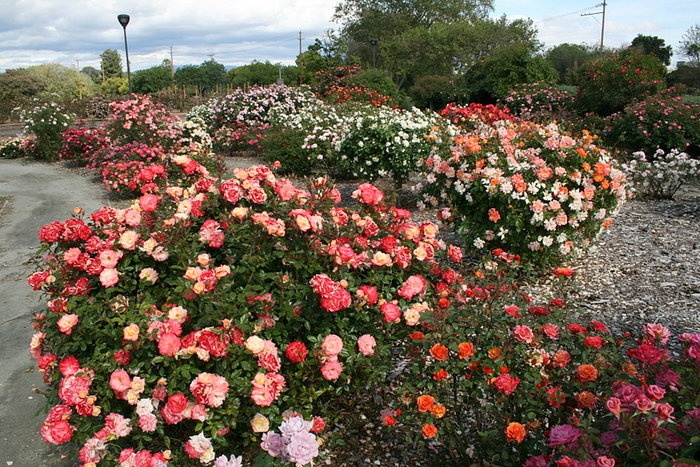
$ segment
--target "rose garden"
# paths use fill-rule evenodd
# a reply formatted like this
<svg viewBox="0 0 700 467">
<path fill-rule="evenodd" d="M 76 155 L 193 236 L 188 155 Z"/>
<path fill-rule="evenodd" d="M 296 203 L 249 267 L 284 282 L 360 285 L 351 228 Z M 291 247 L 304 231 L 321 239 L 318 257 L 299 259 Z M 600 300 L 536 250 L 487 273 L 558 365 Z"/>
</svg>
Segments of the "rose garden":
<svg viewBox="0 0 700 467">
<path fill-rule="evenodd" d="M 29 347 L 46 384 L 47 406 L 40 434 L 47 443 L 68 446 L 73 462 L 82 465 L 162 466 L 319 465 L 337 463 L 349 423 L 374 423 L 377 438 L 390 437 L 397 449 L 412 449 L 430 465 L 514 465 L 540 466 L 687 465 L 700 455 L 700 335 L 649 322 L 632 335 L 618 333 L 601 321 L 578 321 L 570 284 L 574 264 L 614 219 L 616 209 L 630 197 L 672 197 L 681 185 L 699 176 L 697 105 L 684 104 L 672 89 L 649 95 L 603 123 L 571 115 L 572 96 L 542 84 L 514 89 L 500 105 L 449 105 L 439 112 L 399 108 L 389 99 L 367 89 L 321 97 L 305 87 L 270 86 L 238 91 L 194 108 L 181 119 L 143 94 L 111 103 L 109 117 L 98 126 L 78 126 L 59 106 L 39 103 L 23 115 L 31 136 L 2 143 L 2 157 L 29 155 L 92 171 L 119 202 L 90 213 L 77 210 L 41 228 L 30 286 L 46 298 L 46 308 L 34 317 L 35 333 Z M 260 162 L 247 168 L 226 169 L 226 159 L 244 153 Z M 526 292 L 532 282 L 548 283 L 545 296 Z M 604 139 L 626 142 L 614 149 Z"/>
</svg>

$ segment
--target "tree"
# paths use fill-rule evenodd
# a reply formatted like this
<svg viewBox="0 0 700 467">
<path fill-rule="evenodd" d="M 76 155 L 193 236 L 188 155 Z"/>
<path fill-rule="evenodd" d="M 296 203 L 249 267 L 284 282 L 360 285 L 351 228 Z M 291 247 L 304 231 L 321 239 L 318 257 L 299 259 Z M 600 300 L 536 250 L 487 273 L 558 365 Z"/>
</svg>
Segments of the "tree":
<svg viewBox="0 0 700 467">
<path fill-rule="evenodd" d="M 113 49 L 106 49 L 100 56 L 101 61 L 102 81 L 106 80 L 110 78 L 121 78 L 123 75 L 121 57 L 117 51 Z"/>
<path fill-rule="evenodd" d="M 215 90 L 220 87 L 228 84 L 228 75 L 223 64 L 221 64 L 212 59 L 197 66 L 193 65 L 189 65 L 179 68 L 175 73 L 174 79 L 178 86 L 195 87 L 198 93 L 205 95 Z"/>
<path fill-rule="evenodd" d="M 135 72 L 132 76 L 132 92 L 148 94 L 157 92 L 173 85 L 174 81 L 171 69 L 168 62 L 157 66 Z"/>
<path fill-rule="evenodd" d="M 99 84 L 102 80 L 102 75 L 101 71 L 91 66 L 85 66 L 81 71 L 81 73 L 85 74 L 91 78 L 94 83 Z"/>
<path fill-rule="evenodd" d="M 241 87 L 255 85 L 267 85 L 275 83 L 281 77 L 286 84 L 292 84 L 296 83 L 297 77 L 296 67 L 283 66 L 280 64 L 273 64 L 268 61 L 263 62 L 253 61 L 251 64 L 245 65 L 229 70 L 228 74 L 229 78 L 229 83 L 234 87 Z"/>
<path fill-rule="evenodd" d="M 680 44 L 680 52 L 688 58 L 690 66 L 700 66 L 700 24 L 696 24 L 687 30 L 682 37 Z"/>
<path fill-rule="evenodd" d="M 545 56 L 547 60 L 558 73 L 558 83 L 563 84 L 571 85 L 575 83 L 577 73 L 583 65 L 595 57 L 598 53 L 598 48 L 587 45 L 579 44 L 563 43 L 548 50 Z"/>
<path fill-rule="evenodd" d="M 665 46 L 665 40 L 655 36 L 650 36 L 639 34 L 632 40 L 631 47 L 645 54 L 656 56 L 664 65 L 669 66 L 671 62 L 671 58 L 673 51 L 671 46 Z"/>
</svg>

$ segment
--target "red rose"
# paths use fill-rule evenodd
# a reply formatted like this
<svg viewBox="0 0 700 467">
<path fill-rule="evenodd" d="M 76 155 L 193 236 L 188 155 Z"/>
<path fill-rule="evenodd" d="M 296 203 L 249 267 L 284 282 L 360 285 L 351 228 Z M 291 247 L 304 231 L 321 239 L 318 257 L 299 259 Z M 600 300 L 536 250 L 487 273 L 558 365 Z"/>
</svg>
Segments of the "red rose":
<svg viewBox="0 0 700 467">
<path fill-rule="evenodd" d="M 306 359 L 308 355 L 308 351 L 305 345 L 300 341 L 292 341 L 287 347 L 285 351 L 285 355 L 291 362 L 296 363 L 301 363 Z"/>
<path fill-rule="evenodd" d="M 491 379 L 491 384 L 500 392 L 506 395 L 512 394 L 516 389 L 519 384 L 520 379 L 512 376 L 507 373 L 504 373 L 495 378 Z"/>
</svg>

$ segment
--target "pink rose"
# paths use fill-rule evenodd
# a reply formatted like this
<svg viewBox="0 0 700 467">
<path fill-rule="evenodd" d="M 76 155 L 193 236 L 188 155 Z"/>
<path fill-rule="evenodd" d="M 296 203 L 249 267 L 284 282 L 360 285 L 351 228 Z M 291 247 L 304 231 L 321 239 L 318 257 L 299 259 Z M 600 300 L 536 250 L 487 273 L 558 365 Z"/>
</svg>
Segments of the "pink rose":
<svg viewBox="0 0 700 467">
<path fill-rule="evenodd" d="M 372 286 L 366 285 L 361 285 L 358 289 L 356 293 L 357 297 L 365 301 L 369 305 L 371 306 L 376 304 L 378 300 L 378 292 L 376 288 Z"/>
<path fill-rule="evenodd" d="M 513 331 L 514 336 L 518 341 L 529 344 L 533 342 L 534 335 L 531 328 L 525 325 L 516 325 Z"/>
<path fill-rule="evenodd" d="M 118 398 L 123 398 L 126 392 L 130 389 L 131 385 L 131 377 L 126 371 L 122 369 L 118 369 L 113 372 L 110 376 L 110 387 Z"/>
<path fill-rule="evenodd" d="M 73 433 L 73 428 L 67 420 L 62 419 L 51 423 L 45 423 L 41 426 L 40 433 L 43 440 L 48 443 L 56 445 L 65 443 L 71 440 Z"/>
<path fill-rule="evenodd" d="M 322 349 L 326 357 L 333 357 L 338 355 L 341 351 L 343 347 L 343 343 L 342 339 L 338 336 L 334 334 L 328 334 L 321 345 L 321 349 Z"/>
<path fill-rule="evenodd" d="M 563 425 L 555 426 L 551 431 L 549 437 L 549 447 L 554 447 L 573 443 L 577 441 L 581 434 L 579 429 L 569 424 L 565 424 Z"/>
<path fill-rule="evenodd" d="M 140 416 L 138 421 L 139 427 L 142 431 L 147 432 L 152 432 L 156 430 L 157 424 L 157 417 L 151 413 L 147 413 Z"/>
<path fill-rule="evenodd" d="M 368 334 L 364 334 L 358 338 L 357 342 L 358 348 L 360 353 L 365 356 L 369 356 L 374 354 L 374 348 L 376 345 L 376 340 L 372 335 Z"/>
<path fill-rule="evenodd" d="M 118 282 L 119 278 L 119 273 L 117 269 L 111 268 L 104 268 L 100 273 L 100 281 L 102 285 L 106 288 L 110 287 L 114 285 Z"/>
<path fill-rule="evenodd" d="M 143 194 L 139 199 L 139 206 L 143 212 L 149 213 L 153 212 L 157 209 L 158 205 L 160 199 L 158 195 L 152 194 Z"/>
<path fill-rule="evenodd" d="M 181 345 L 181 341 L 179 337 L 173 333 L 167 332 L 161 335 L 158 341 L 158 347 L 160 355 L 171 356 L 171 357 L 175 356 L 180 349 Z"/>
<path fill-rule="evenodd" d="M 412 299 L 415 296 L 424 293 L 426 289 L 427 283 L 426 279 L 419 275 L 414 275 L 409 277 L 398 291 L 398 295 L 408 300 Z"/>
<path fill-rule="evenodd" d="M 199 403 L 209 407 L 218 407 L 223 403 L 229 389 L 229 384 L 224 377 L 210 373 L 201 373 L 190 383 L 190 390 L 195 397 L 195 400 Z"/>
<path fill-rule="evenodd" d="M 101 251 L 99 255 L 99 259 L 101 264 L 104 268 L 115 268 L 123 253 L 109 249 Z"/>
<path fill-rule="evenodd" d="M 58 320 L 57 324 L 59 331 L 65 334 L 70 335 L 72 332 L 72 328 L 78 323 L 79 319 L 76 314 L 65 314 Z"/>
<path fill-rule="evenodd" d="M 401 310 L 395 303 L 391 302 L 385 302 L 380 306 L 380 310 L 383 314 L 385 322 L 389 323 L 394 322 L 398 322 L 400 318 L 401 314 Z"/>
<path fill-rule="evenodd" d="M 365 204 L 370 205 L 376 205 L 383 200 L 383 192 L 370 183 L 363 183 L 352 193 L 352 197 L 360 201 Z"/>
<path fill-rule="evenodd" d="M 341 363 L 336 360 L 329 360 L 324 363 L 320 370 L 325 380 L 333 381 L 337 380 L 342 372 L 343 368 Z"/>
</svg>

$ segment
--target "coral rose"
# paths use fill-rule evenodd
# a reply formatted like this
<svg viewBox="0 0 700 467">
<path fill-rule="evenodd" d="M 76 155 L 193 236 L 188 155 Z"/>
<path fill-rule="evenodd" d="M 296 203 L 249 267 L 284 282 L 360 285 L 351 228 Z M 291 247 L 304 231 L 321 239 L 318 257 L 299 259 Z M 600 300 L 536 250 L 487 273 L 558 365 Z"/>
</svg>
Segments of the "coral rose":
<svg viewBox="0 0 700 467">
<path fill-rule="evenodd" d="M 524 426 L 520 423 L 516 422 L 512 422 L 505 428 L 506 439 L 510 442 L 514 441 L 518 443 L 522 443 L 526 435 L 526 430 Z"/>
<path fill-rule="evenodd" d="M 578 382 L 592 382 L 597 380 L 598 376 L 598 371 L 594 365 L 588 364 L 583 364 L 578 366 L 575 372 Z"/>
</svg>

